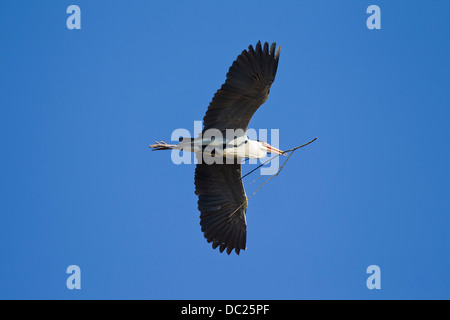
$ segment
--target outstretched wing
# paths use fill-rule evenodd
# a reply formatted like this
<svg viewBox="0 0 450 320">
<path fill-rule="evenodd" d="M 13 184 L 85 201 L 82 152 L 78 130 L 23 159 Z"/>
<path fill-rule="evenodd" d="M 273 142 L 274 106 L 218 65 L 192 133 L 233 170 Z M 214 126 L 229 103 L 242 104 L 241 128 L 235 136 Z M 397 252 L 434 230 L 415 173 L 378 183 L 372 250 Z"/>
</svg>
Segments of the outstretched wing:
<svg viewBox="0 0 450 320">
<path fill-rule="evenodd" d="M 201 212 L 200 219 L 201 228 L 207 241 L 212 243 L 214 249 L 218 247 L 221 253 L 226 248 L 229 255 L 234 248 L 237 255 L 241 249 L 245 250 L 246 246 L 246 221 L 245 214 L 247 207 L 247 199 L 241 178 L 241 164 L 207 164 L 203 163 L 196 166 L 195 177 L 196 194 L 199 196 L 198 204 L 198 208 Z"/>
<path fill-rule="evenodd" d="M 266 41 L 262 49 L 261 43 L 259 41 L 254 50 L 251 44 L 248 49 L 243 51 L 233 63 L 228 72 L 226 81 L 222 86 L 215 94 L 208 108 L 203 120 L 204 124 L 204 132 L 208 129 L 214 128 L 223 132 L 227 129 L 242 129 L 246 131 L 251 118 L 258 108 L 267 100 L 271 86 L 275 78 L 281 46 L 275 52 L 276 44 L 272 43 L 269 50 L 269 45 Z"/>
</svg>

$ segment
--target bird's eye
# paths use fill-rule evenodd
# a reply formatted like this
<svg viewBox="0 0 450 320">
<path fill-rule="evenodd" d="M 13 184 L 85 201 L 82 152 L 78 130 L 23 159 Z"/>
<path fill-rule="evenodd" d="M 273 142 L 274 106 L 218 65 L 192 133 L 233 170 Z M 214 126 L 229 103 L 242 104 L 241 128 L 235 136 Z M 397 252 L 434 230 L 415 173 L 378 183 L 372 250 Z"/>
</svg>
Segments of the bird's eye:
<svg viewBox="0 0 450 320">
<path fill-rule="evenodd" d="M 246 140 L 245 143 L 246 145 L 248 142 L 248 140 Z"/>
</svg>

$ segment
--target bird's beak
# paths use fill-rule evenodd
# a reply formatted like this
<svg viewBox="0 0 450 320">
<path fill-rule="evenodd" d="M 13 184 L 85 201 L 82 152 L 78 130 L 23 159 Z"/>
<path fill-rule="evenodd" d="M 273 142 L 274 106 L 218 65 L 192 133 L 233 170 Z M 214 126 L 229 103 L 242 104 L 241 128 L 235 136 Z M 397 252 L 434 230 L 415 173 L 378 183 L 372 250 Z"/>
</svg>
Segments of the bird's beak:
<svg viewBox="0 0 450 320">
<path fill-rule="evenodd" d="M 280 155 L 286 155 L 286 153 L 268 144 L 266 145 L 268 152 Z"/>
</svg>

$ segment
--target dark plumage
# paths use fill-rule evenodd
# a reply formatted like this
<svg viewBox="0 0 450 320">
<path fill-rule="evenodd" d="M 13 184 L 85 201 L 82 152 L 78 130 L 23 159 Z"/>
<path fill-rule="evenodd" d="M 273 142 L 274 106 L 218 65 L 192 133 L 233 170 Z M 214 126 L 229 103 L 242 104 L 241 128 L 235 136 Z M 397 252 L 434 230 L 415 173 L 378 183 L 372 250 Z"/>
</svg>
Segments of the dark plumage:
<svg viewBox="0 0 450 320">
<path fill-rule="evenodd" d="M 275 78 L 281 46 L 275 52 L 276 44 L 270 45 L 266 42 L 263 47 L 259 41 L 254 49 L 251 45 L 239 55 L 230 68 L 225 82 L 215 94 L 204 117 L 204 131 L 214 128 L 219 130 L 225 134 L 225 129 L 242 129 L 246 131 L 251 118 L 258 108 L 267 100 L 271 86 Z M 241 178 L 241 164 L 207 164 L 203 163 L 196 166 L 195 179 L 196 193 L 199 197 L 198 208 L 201 212 L 200 219 L 201 228 L 207 241 L 212 243 L 214 249 L 218 247 L 222 253 L 226 248 L 228 255 L 234 249 L 237 254 L 242 250 L 246 250 L 246 219 L 247 199 Z"/>
<path fill-rule="evenodd" d="M 200 218 L 201 228 L 207 241 L 212 243 L 214 249 L 219 245 L 221 253 L 227 247 L 228 254 L 234 249 L 239 255 L 239 251 L 246 248 L 246 221 L 245 214 L 247 206 L 247 200 L 241 180 L 241 169 L 240 164 L 198 164 L 196 168 L 195 175 L 196 194 L 199 196 L 198 207 L 201 213 Z"/>
</svg>

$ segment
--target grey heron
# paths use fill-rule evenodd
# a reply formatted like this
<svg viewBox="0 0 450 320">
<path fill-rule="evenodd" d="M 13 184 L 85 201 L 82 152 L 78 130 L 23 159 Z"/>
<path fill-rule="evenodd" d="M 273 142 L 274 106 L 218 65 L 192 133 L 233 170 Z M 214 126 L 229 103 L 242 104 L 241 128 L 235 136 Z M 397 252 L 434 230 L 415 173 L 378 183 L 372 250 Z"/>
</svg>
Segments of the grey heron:
<svg viewBox="0 0 450 320">
<path fill-rule="evenodd" d="M 193 139 L 184 139 L 176 145 L 159 142 L 150 146 L 153 150 L 161 150 L 180 149 L 201 154 L 205 151 L 205 146 L 224 146 L 216 149 L 220 157 L 236 159 L 234 163 L 197 163 L 195 171 L 195 193 L 198 197 L 198 208 L 200 212 L 200 223 L 204 236 L 214 249 L 218 247 L 221 253 L 225 250 L 229 255 L 234 249 L 237 254 L 246 249 L 247 230 L 246 225 L 247 196 L 242 182 L 240 158 L 264 158 L 268 152 L 280 155 L 285 153 L 267 143 L 248 139 L 246 133 L 250 121 L 254 113 L 268 98 L 271 86 L 274 81 L 277 70 L 281 47 L 276 48 L 276 43 L 271 44 L 258 42 L 254 49 L 251 45 L 238 56 L 229 69 L 225 82 L 215 94 L 209 105 L 203 120 L 203 134 L 213 129 L 222 133 L 226 137 L 226 131 L 232 129 L 241 134 L 228 140 L 214 140 L 203 136 Z"/>
</svg>

